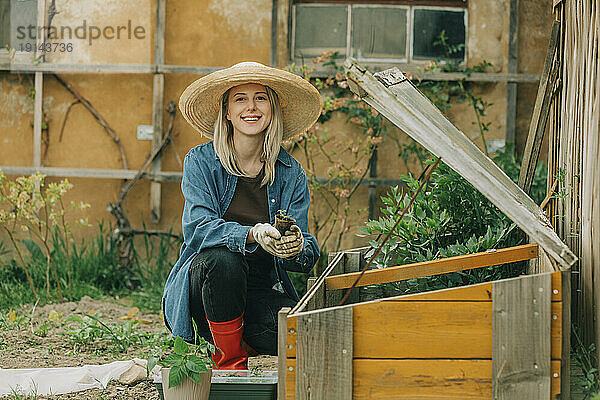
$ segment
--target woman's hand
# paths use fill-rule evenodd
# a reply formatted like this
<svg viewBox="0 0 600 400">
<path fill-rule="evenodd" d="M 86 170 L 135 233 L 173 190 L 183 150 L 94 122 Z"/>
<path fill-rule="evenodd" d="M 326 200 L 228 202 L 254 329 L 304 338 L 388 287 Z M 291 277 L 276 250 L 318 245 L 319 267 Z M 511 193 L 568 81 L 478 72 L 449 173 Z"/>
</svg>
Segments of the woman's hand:
<svg viewBox="0 0 600 400">
<path fill-rule="evenodd" d="M 252 227 L 250 232 L 255 241 L 267 252 L 273 255 L 280 257 L 282 256 L 277 247 L 277 243 L 281 237 L 281 233 L 271 225 L 267 223 L 258 223 L 253 227 Z"/>
<path fill-rule="evenodd" d="M 303 247 L 304 241 L 302 233 L 300 229 L 297 225 L 292 225 L 289 230 L 284 233 L 286 234 L 276 241 L 276 250 L 280 253 L 279 257 L 286 258 L 292 257 L 298 254 L 302 251 Z"/>
</svg>

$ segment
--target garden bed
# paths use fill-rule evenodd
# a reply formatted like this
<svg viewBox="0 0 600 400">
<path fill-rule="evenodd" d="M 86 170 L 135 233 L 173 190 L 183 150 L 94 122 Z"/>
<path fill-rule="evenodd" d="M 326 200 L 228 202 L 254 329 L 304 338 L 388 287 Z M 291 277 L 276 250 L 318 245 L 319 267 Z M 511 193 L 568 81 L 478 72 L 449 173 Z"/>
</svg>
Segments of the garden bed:
<svg viewBox="0 0 600 400">
<path fill-rule="evenodd" d="M 80 366 L 88 364 L 103 364 L 119 360 L 129 360 L 135 357 L 146 358 L 153 350 L 162 349 L 166 351 L 172 346 L 169 334 L 164 326 L 160 315 L 137 311 L 113 298 L 95 300 L 85 296 L 80 301 L 34 307 L 30 305 L 17 310 L 0 312 L 0 369 L 66 367 Z M 83 392 L 62 395 L 29 397 L 36 400 L 57 399 L 150 399 L 158 394 L 153 384 L 143 381 L 137 384 L 129 386 L 112 381 L 105 390 L 94 389 Z M 249 368 L 276 370 L 278 358 L 269 356 L 250 357 Z M 91 315 L 115 332 L 116 337 L 110 336 L 95 328 L 82 329 L 82 324 L 76 320 L 69 321 L 71 315 L 85 318 L 85 322 L 95 326 L 102 325 L 85 315 Z"/>
</svg>

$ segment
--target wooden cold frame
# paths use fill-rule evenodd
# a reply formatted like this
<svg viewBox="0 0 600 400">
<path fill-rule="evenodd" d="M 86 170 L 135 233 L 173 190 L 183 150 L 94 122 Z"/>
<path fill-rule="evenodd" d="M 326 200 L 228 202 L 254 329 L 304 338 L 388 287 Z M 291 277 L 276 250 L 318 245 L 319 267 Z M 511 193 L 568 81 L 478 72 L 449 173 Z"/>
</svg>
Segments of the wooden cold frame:
<svg viewBox="0 0 600 400">
<path fill-rule="evenodd" d="M 512 337 L 523 334 L 530 329 L 521 309 L 524 305 L 517 300 L 509 307 L 500 299 L 510 285 L 523 288 L 532 295 L 531 302 L 538 309 L 539 323 L 536 327 L 538 334 L 529 340 L 545 340 L 546 351 L 536 353 L 539 364 L 538 369 L 532 364 L 527 369 L 512 375 L 497 374 L 501 381 L 528 382 L 531 369 L 536 370 L 539 380 L 544 382 L 544 395 L 535 398 L 553 398 L 560 393 L 562 398 L 568 398 L 568 380 L 567 371 L 569 352 L 569 321 L 565 313 L 569 299 L 568 287 L 569 281 L 565 271 L 520 277 L 468 286 L 390 298 L 305 312 L 286 314 L 279 326 L 280 340 L 285 336 L 284 354 L 280 354 L 280 384 L 279 399 L 297 399 L 300 369 L 301 360 L 310 354 L 298 343 L 300 334 L 298 324 L 300 319 L 314 318 L 350 309 L 352 313 L 352 396 L 330 398 L 379 399 L 395 398 L 400 399 L 424 398 L 485 399 L 493 398 L 493 390 L 498 386 L 498 398 L 506 398 L 507 389 L 494 383 L 493 365 L 495 359 L 503 361 L 497 349 L 503 344 L 510 347 L 522 339 Z M 498 324 L 496 312 L 500 315 L 508 315 L 518 322 L 510 327 L 514 335 L 494 337 Z M 321 398 L 322 392 L 315 392 L 318 386 L 311 386 L 311 398 Z M 340 365 L 335 373 L 344 377 L 344 367 Z M 339 334 L 344 331 L 341 327 L 333 330 Z M 539 287 L 543 287 L 543 296 L 539 295 Z M 536 310 L 529 308 L 534 319 Z M 317 366 L 316 371 L 324 371 Z M 510 300 L 513 296 L 503 297 Z M 514 362 L 514 357 L 507 361 Z"/>
<path fill-rule="evenodd" d="M 576 262 L 577 258 L 556 234 L 543 212 L 531 198 L 521 189 L 490 159 L 457 128 L 396 68 L 373 75 L 354 60 L 348 59 L 344 65 L 350 88 L 389 120 L 438 157 L 467 180 L 543 248 L 563 268 L 568 268 Z"/>
</svg>

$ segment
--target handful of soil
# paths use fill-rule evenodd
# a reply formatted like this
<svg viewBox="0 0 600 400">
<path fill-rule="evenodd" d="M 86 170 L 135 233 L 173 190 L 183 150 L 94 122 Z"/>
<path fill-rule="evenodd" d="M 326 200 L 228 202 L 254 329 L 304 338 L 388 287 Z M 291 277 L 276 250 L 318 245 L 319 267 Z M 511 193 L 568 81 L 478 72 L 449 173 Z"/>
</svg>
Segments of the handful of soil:
<svg viewBox="0 0 600 400">
<path fill-rule="evenodd" d="M 284 235 L 286 231 L 290 230 L 291 226 L 297 221 L 295 219 L 287 215 L 284 211 L 280 210 L 278 210 L 276 215 L 275 218 L 275 228 L 279 231 L 281 235 Z"/>
</svg>

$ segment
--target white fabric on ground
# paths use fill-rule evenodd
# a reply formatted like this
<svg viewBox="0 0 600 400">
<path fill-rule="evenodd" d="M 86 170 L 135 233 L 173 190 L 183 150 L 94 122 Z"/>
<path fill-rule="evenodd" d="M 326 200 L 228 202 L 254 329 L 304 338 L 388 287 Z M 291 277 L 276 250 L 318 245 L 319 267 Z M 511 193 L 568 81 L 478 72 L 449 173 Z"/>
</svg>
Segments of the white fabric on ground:
<svg viewBox="0 0 600 400">
<path fill-rule="evenodd" d="M 135 370 L 134 375 L 140 376 L 140 371 L 143 367 L 145 375 L 146 360 L 136 359 L 126 361 L 116 361 L 108 364 L 98 365 L 87 365 L 80 367 L 46 368 L 28 369 L 0 369 L 0 398 L 14 393 L 43 395 L 71 393 L 94 388 L 105 388 L 111 379 L 119 379 L 123 374 L 124 378 L 129 375 Z"/>
</svg>

